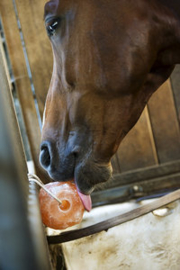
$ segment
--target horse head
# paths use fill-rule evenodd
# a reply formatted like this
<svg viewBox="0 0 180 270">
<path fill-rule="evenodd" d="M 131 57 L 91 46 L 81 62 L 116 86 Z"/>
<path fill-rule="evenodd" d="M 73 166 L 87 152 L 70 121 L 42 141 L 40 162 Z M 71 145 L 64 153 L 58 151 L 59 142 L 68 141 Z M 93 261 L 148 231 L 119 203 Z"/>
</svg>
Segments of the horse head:
<svg viewBox="0 0 180 270">
<path fill-rule="evenodd" d="M 45 4 L 45 23 L 48 35 L 51 41 L 54 61 L 52 77 L 47 97 L 44 113 L 40 161 L 43 167 L 54 181 L 62 181 L 74 178 L 78 189 L 84 194 L 90 194 L 96 185 L 106 181 L 111 177 L 112 172 L 110 160 L 113 155 L 117 150 L 120 143 L 127 133 L 135 124 L 153 92 L 168 78 L 177 62 L 177 54 L 179 43 L 179 20 L 173 12 L 160 1 L 139 0 L 135 1 L 73 0 L 52 0 Z"/>
</svg>

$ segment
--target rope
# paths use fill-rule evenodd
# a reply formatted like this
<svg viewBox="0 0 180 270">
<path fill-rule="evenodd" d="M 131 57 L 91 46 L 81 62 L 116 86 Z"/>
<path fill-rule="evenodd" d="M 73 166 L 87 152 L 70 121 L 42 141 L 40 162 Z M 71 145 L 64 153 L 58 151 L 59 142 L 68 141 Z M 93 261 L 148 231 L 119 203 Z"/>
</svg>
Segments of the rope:
<svg viewBox="0 0 180 270">
<path fill-rule="evenodd" d="M 139 217 L 151 212 L 168 204 L 179 199 L 180 199 L 180 189 L 175 191 L 156 200 L 156 201 L 143 206 L 141 206 L 135 209 L 115 217 L 109 219 L 98 223 L 94 225 L 84 228 L 81 229 L 64 232 L 63 232 L 59 235 L 51 236 L 47 236 L 48 243 L 51 244 L 58 244 L 75 240 L 92 235 L 98 233 L 102 231 L 106 231 L 111 228 Z"/>
<path fill-rule="evenodd" d="M 40 186 L 42 188 L 52 197 L 61 205 L 62 203 L 62 201 L 57 198 L 53 193 L 48 190 L 38 176 L 34 174 L 30 174 L 29 172 L 28 176 L 28 180 L 34 182 Z"/>
</svg>

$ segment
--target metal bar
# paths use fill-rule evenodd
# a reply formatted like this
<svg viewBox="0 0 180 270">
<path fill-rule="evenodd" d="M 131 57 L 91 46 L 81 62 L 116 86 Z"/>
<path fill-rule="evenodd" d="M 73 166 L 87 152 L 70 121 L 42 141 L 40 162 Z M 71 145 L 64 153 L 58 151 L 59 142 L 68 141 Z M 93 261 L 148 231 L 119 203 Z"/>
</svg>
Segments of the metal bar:
<svg viewBox="0 0 180 270">
<path fill-rule="evenodd" d="M 47 270 L 51 269 L 48 252 L 42 226 L 38 212 L 37 194 L 29 184 L 27 177 L 27 168 L 22 143 L 11 95 L 8 83 L 4 65 L 2 46 L 0 41 L 0 269 L 7 270 Z"/>
</svg>

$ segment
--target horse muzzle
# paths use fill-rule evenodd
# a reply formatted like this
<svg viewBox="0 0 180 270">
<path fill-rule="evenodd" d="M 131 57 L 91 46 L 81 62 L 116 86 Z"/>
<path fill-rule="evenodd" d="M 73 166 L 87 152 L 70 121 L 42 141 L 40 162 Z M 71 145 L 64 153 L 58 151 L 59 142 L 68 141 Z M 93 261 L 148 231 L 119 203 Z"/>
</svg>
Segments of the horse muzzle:
<svg viewBox="0 0 180 270">
<path fill-rule="evenodd" d="M 65 148 L 60 150 L 56 148 L 56 144 L 49 141 L 44 141 L 41 145 L 41 149 L 39 158 L 41 166 L 47 171 L 51 179 L 55 181 L 66 181 L 74 179 L 75 182 L 79 191 L 84 194 L 90 194 L 94 189 L 96 185 L 107 181 L 111 177 L 112 171 L 110 163 L 106 164 L 100 163 L 93 159 L 93 154 L 81 149 L 81 147 L 79 146 L 74 147 L 67 151 Z"/>
</svg>

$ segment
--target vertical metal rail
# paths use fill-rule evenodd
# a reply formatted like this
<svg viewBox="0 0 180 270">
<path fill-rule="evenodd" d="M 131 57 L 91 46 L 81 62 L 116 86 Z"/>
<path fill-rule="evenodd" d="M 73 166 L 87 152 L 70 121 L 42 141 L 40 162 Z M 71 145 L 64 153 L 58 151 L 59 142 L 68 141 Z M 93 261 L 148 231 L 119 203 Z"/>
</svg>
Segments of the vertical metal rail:
<svg viewBox="0 0 180 270">
<path fill-rule="evenodd" d="M 32 183 L 29 187 L 27 176 L 27 168 L 21 138 L 15 113 L 12 98 L 7 79 L 3 57 L 2 47 L 0 42 L 0 270 L 47 270 L 51 269 L 48 251 L 39 212 L 37 196 L 35 187 Z"/>
</svg>

